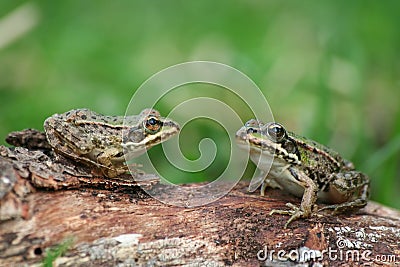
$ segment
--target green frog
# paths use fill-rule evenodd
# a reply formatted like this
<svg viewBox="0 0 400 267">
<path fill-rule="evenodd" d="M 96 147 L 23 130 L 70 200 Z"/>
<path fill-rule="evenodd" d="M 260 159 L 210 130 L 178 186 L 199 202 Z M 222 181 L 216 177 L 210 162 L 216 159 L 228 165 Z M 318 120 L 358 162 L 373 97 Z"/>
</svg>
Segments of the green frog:
<svg viewBox="0 0 400 267">
<path fill-rule="evenodd" d="M 56 114 L 45 120 L 44 127 L 48 142 L 55 152 L 69 158 L 101 170 L 104 175 L 110 178 L 115 177 L 128 171 L 128 167 L 125 162 L 126 158 L 130 159 L 139 156 L 152 147 L 162 142 L 167 140 L 178 133 L 180 129 L 178 124 L 170 119 L 161 117 L 159 112 L 154 109 L 144 109 L 139 115 L 127 116 L 108 116 L 97 113 L 88 109 L 76 109 L 60 114 Z"/>
<path fill-rule="evenodd" d="M 251 193 L 261 186 L 261 196 L 267 187 L 280 188 L 298 197 L 302 197 L 301 203 L 299 207 L 291 203 L 286 203 L 290 210 L 272 210 L 269 214 L 285 214 L 291 216 L 284 226 L 285 228 L 293 221 L 300 218 L 308 218 L 315 212 L 323 210 L 332 210 L 334 214 L 357 210 L 366 206 L 369 195 L 369 177 L 354 169 L 354 165 L 349 161 L 341 157 L 338 153 L 327 147 L 316 142 L 287 131 L 281 124 L 275 122 L 265 123 L 252 119 L 236 132 L 236 142 L 240 147 L 249 151 L 251 160 L 255 163 L 260 170 L 260 175 L 253 179 L 248 189 Z M 316 203 L 317 199 L 329 205 L 318 210 Z"/>
</svg>

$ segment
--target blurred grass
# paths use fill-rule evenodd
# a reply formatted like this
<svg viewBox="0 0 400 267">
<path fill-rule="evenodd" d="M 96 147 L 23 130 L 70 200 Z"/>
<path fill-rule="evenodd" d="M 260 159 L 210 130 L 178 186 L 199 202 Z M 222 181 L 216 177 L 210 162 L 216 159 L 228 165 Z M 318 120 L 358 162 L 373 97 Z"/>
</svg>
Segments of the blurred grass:
<svg viewBox="0 0 400 267">
<path fill-rule="evenodd" d="M 107 114 L 123 114 L 130 98 L 136 88 L 151 75 L 171 65 L 192 60 L 209 60 L 228 64 L 247 74 L 262 89 L 270 104 L 276 120 L 284 124 L 291 130 L 330 146 L 354 162 L 362 171 L 366 171 L 372 178 L 372 199 L 400 209 L 400 155 L 399 151 L 400 121 L 400 36 L 398 32 L 400 21 L 398 1 L 256 1 L 127 1 L 111 2 L 103 0 L 95 3 L 72 1 L 15 1 L 7 0 L 0 3 L 0 47 L 0 145 L 8 132 L 28 128 L 41 128 L 45 117 L 74 108 L 85 107 Z M 28 7 L 28 12 L 16 20 L 5 32 L 14 32 L 21 25 L 31 25 L 31 29 L 13 38 L 3 32 L 5 19 L 20 7 Z M 213 133 L 213 127 L 205 125 L 197 136 L 219 135 Z M 211 180 L 218 171 L 213 167 L 205 176 Z M 198 152 L 193 145 L 194 150 L 185 152 L 189 158 L 195 158 Z M 222 156 L 215 164 L 223 166 L 227 160 Z M 165 110 L 170 109 L 171 102 L 164 105 Z"/>
</svg>

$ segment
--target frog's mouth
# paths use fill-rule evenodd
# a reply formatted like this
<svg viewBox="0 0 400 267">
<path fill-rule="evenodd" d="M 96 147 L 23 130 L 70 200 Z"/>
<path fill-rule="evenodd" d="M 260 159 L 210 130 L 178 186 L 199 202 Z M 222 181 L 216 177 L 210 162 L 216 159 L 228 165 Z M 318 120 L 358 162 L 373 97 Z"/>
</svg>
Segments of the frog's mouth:
<svg viewBox="0 0 400 267">
<path fill-rule="evenodd" d="M 247 134 L 246 130 L 243 126 L 236 134 L 236 142 L 239 147 L 243 149 L 261 153 L 264 154 L 268 154 L 272 155 L 275 154 L 275 144 L 269 144 L 262 139 L 260 134 L 260 136 L 255 135 L 255 136 Z"/>
<path fill-rule="evenodd" d="M 235 139 L 236 137 L 236 144 L 241 148 L 248 151 L 252 146 L 253 145 L 249 142 L 249 138 L 246 132 L 241 130 L 239 130 L 236 134 Z"/>
<path fill-rule="evenodd" d="M 146 137 L 143 141 L 139 142 L 148 149 L 169 139 L 178 134 L 180 130 L 178 126 L 168 126 L 165 123 L 160 131 L 154 134 L 150 134 L 146 136 Z"/>
</svg>

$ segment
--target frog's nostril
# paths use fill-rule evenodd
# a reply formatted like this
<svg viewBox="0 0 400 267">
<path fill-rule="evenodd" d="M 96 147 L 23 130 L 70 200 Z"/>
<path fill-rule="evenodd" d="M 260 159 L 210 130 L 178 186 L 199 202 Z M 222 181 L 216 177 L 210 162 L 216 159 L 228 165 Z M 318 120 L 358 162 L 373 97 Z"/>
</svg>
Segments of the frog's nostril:
<svg viewBox="0 0 400 267">
<path fill-rule="evenodd" d="M 247 129 L 247 133 L 249 134 L 253 133 L 257 133 L 257 129 L 253 128 L 251 128 L 251 127 Z"/>
</svg>

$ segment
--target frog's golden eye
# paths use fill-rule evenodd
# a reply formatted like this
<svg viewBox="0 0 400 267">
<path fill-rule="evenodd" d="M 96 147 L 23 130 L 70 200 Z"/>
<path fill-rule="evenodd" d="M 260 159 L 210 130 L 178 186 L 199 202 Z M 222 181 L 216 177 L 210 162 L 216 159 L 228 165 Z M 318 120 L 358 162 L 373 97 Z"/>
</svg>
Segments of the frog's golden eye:
<svg viewBox="0 0 400 267">
<path fill-rule="evenodd" d="M 266 132 L 268 136 L 272 138 L 275 142 L 279 142 L 283 140 L 284 139 L 286 135 L 286 131 L 283 126 L 277 123 L 272 123 L 268 125 L 267 126 Z"/>
<path fill-rule="evenodd" d="M 156 133 L 157 132 L 161 129 L 162 125 L 162 122 L 156 117 L 150 116 L 145 120 L 144 125 L 146 132 L 152 133 Z"/>
</svg>

